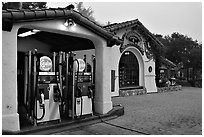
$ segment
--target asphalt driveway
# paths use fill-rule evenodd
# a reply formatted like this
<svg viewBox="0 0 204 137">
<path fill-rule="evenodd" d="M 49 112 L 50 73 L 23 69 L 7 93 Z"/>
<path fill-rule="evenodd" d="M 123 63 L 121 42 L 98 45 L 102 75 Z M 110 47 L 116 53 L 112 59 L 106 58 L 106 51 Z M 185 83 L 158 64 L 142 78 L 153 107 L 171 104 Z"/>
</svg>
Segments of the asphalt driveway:
<svg viewBox="0 0 204 137">
<path fill-rule="evenodd" d="M 125 114 L 115 119 L 100 123 L 66 131 L 60 132 L 55 135 L 66 135 L 70 134 L 79 135 L 137 135 L 141 134 L 162 135 L 202 135 L 202 89 L 200 88 L 183 87 L 183 91 L 176 91 L 161 93 L 157 93 L 144 95 L 123 97 L 114 97 L 112 100 L 114 105 L 121 104 L 125 109 Z"/>
</svg>

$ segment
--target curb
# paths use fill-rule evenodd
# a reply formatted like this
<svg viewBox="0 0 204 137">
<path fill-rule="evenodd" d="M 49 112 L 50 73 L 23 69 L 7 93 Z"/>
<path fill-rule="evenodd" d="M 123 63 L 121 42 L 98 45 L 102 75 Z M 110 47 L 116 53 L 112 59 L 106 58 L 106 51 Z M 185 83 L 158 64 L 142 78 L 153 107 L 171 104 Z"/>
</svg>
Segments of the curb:
<svg viewBox="0 0 204 137">
<path fill-rule="evenodd" d="M 104 121 L 113 119 L 118 117 L 124 115 L 124 107 L 120 106 L 114 106 L 113 109 L 106 114 L 102 115 L 97 114 L 91 117 L 76 120 L 68 121 L 63 121 L 63 122 L 51 125 L 45 125 L 41 126 L 33 127 L 29 129 L 26 129 L 18 131 L 10 131 L 2 130 L 2 135 L 44 135 L 53 134 L 59 132 L 65 131 L 66 130 L 80 127 L 85 126 L 102 122 L 102 120 Z"/>
</svg>

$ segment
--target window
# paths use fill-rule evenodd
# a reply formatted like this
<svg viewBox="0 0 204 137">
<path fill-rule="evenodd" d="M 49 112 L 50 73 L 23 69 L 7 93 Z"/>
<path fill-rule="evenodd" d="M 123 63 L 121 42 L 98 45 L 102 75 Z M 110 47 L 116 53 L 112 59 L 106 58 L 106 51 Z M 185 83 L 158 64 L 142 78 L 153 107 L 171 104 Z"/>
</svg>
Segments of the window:
<svg viewBox="0 0 204 137">
<path fill-rule="evenodd" d="M 139 86 L 139 66 L 138 61 L 136 57 L 132 52 L 128 51 L 126 51 L 126 53 L 125 51 L 121 57 L 119 64 L 119 87 L 121 88 L 126 87 L 130 87 Z"/>
</svg>

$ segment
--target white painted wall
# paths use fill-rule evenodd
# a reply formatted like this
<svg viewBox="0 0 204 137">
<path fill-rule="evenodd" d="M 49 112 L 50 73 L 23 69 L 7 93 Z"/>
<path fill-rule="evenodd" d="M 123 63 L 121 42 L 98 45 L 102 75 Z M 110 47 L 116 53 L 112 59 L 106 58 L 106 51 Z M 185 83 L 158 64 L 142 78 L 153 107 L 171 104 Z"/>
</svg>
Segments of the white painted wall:
<svg viewBox="0 0 204 137">
<path fill-rule="evenodd" d="M 121 54 L 119 48 L 121 46 L 116 46 L 116 45 L 109 49 L 110 50 L 109 57 L 108 61 L 109 59 L 110 61 L 110 69 L 109 76 L 111 81 L 111 70 L 115 70 L 115 89 L 114 87 L 115 91 L 113 92 L 111 92 L 111 96 L 119 96 L 119 62 Z"/>
<path fill-rule="evenodd" d="M 20 130 L 19 123 L 19 121 L 17 111 L 17 38 L 16 36 L 17 32 L 15 28 L 11 31 L 13 32 L 8 32 L 2 31 L 2 129 L 5 130 L 16 131 Z"/>
<path fill-rule="evenodd" d="M 95 107 L 95 111 L 101 114 L 105 114 L 106 113 L 112 109 L 111 93 L 110 82 L 110 72 L 111 68 L 110 63 L 111 65 L 110 58 L 110 47 L 107 47 L 105 41 L 101 41 L 101 42 L 96 49 L 95 54 L 96 52 L 96 73 L 95 88 L 96 92 L 94 101 Z M 97 92 L 100 91 L 102 92 Z"/>
</svg>

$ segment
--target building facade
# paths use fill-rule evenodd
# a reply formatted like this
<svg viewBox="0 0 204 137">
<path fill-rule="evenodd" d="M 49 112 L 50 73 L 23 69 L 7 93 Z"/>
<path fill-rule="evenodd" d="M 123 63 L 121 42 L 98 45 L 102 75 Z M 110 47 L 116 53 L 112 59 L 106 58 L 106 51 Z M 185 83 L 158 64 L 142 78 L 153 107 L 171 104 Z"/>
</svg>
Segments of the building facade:
<svg viewBox="0 0 204 137">
<path fill-rule="evenodd" d="M 157 88 L 155 82 L 155 61 L 152 49 L 162 46 L 162 45 L 142 24 L 138 19 L 121 23 L 117 23 L 106 26 L 100 26 L 91 21 L 74 10 L 60 9 L 45 9 L 41 10 L 3 10 L 2 13 L 2 93 L 2 126 L 3 130 L 18 131 L 20 130 L 19 108 L 25 98 L 25 94 L 26 88 L 25 75 L 27 71 L 24 66 L 26 61 L 24 57 L 28 51 L 36 51 L 40 54 L 45 54 L 51 56 L 53 52 L 73 52 L 76 54 L 75 58 L 86 58 L 87 70 L 93 73 L 94 80 L 93 82 L 95 87 L 94 92 L 94 112 L 100 114 L 105 114 L 110 111 L 113 107 L 111 99 L 112 96 L 119 96 L 119 89 L 137 88 L 140 87 L 145 88 L 147 92 L 157 92 Z M 30 32 L 30 35 L 23 36 L 23 34 Z"/>
</svg>

